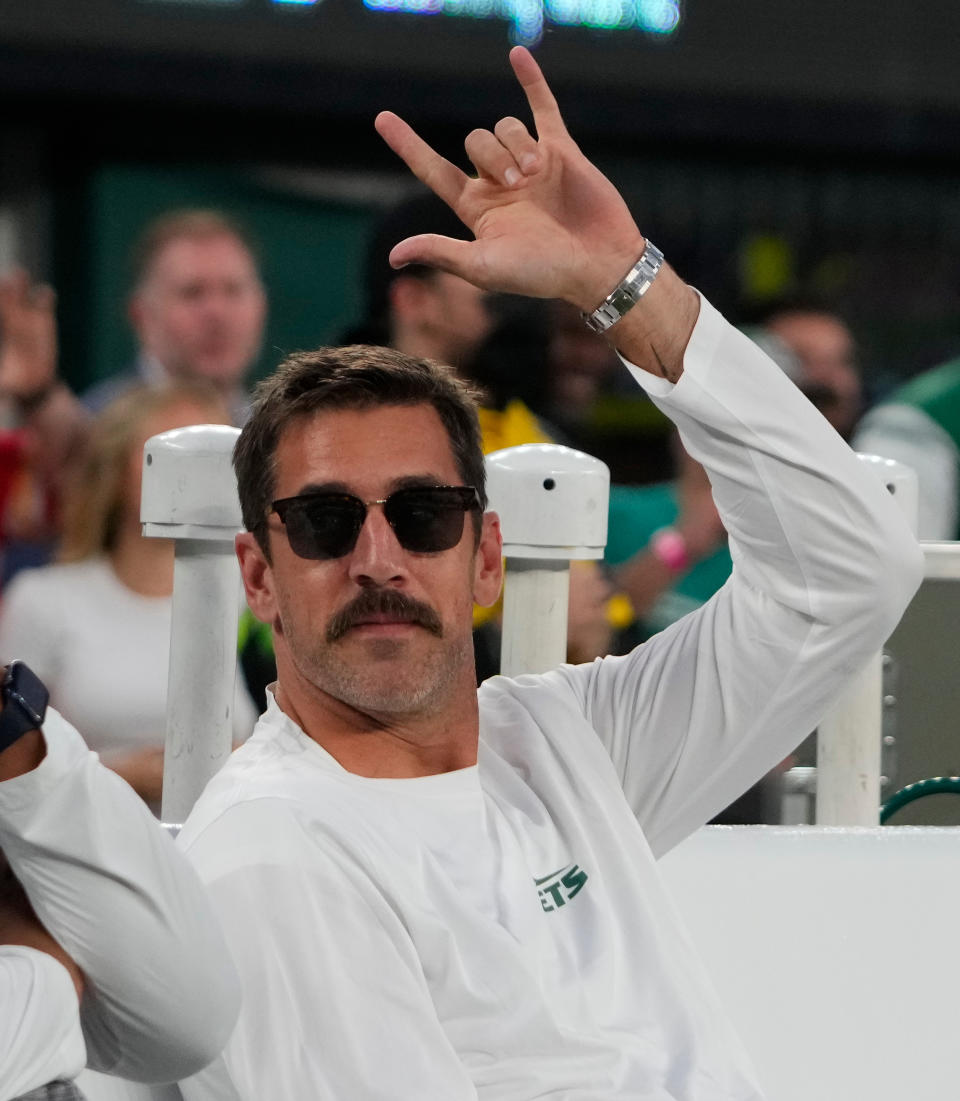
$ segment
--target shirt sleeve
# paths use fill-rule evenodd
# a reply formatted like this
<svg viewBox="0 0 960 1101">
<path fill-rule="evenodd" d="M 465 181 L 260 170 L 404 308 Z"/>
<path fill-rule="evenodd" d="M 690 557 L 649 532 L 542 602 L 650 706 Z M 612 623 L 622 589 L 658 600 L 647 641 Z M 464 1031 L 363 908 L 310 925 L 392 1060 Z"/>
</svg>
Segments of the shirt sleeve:
<svg viewBox="0 0 960 1101">
<path fill-rule="evenodd" d="M 0 1099 L 13 1098 L 60 1078 L 72 1079 L 82 1070 L 86 1058 L 84 1042 L 80 1027 L 78 1000 L 71 977 L 61 963 L 44 952 L 20 945 L 0 945 Z"/>
<path fill-rule="evenodd" d="M 477 1094 L 439 1020 L 416 950 L 396 911 L 366 873 L 338 851 L 335 844 L 310 837 L 283 800 L 262 798 L 231 806 L 189 845 L 188 851 L 208 889 L 241 972 L 243 997 L 239 1022 L 219 1061 L 180 1086 L 186 1101 L 260 1101 L 264 1098 L 362 1098 L 366 1101 L 395 1101 L 399 1098 L 475 1101 Z"/>
<path fill-rule="evenodd" d="M 882 485 L 779 369 L 704 300 L 684 361 L 684 372 L 676 386 L 631 367 L 658 406 L 677 424 L 687 451 L 707 468 L 718 509 L 729 534 L 734 573 L 710 602 L 629 654 L 547 674 L 566 682 L 609 751 L 628 798 L 655 853 L 662 854 L 719 811 L 776 764 L 814 728 L 850 678 L 882 647 L 920 582 L 923 558 L 902 514 Z"/>
<path fill-rule="evenodd" d="M 239 999 L 238 980 L 221 932 L 195 872 L 129 786 L 99 763 L 74 729 L 51 708 L 43 728 L 48 753 L 32 772 L 0 783 L 0 845 L 42 923 L 84 972 L 87 982 L 81 1017 L 91 1068 L 141 1081 L 170 1081 L 195 1072 L 218 1054 L 235 1020 Z"/>
</svg>

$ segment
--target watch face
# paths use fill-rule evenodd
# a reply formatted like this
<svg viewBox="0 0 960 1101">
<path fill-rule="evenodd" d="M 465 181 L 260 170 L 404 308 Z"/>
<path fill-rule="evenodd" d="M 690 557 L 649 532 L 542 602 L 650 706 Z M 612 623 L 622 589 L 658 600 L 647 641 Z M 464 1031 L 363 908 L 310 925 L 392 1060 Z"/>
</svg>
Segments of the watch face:
<svg viewBox="0 0 960 1101">
<path fill-rule="evenodd" d="M 37 728 L 42 724 L 49 697 L 46 687 L 26 664 L 21 661 L 15 661 L 10 664 L 4 684 L 4 694 L 6 701 L 16 703 L 34 723 Z"/>
</svg>

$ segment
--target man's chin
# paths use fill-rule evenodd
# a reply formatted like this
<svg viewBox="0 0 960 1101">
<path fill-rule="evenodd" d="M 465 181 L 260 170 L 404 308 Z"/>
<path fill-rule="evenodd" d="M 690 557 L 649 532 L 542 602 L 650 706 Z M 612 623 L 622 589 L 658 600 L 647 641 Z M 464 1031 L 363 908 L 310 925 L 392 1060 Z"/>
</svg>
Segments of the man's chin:
<svg viewBox="0 0 960 1101">
<path fill-rule="evenodd" d="M 225 361 L 218 359 L 205 360 L 200 358 L 192 364 L 188 371 L 188 376 L 206 382 L 218 387 L 231 387 L 239 385 L 245 377 L 247 370 L 247 364 L 238 364 L 234 361 Z"/>
</svg>

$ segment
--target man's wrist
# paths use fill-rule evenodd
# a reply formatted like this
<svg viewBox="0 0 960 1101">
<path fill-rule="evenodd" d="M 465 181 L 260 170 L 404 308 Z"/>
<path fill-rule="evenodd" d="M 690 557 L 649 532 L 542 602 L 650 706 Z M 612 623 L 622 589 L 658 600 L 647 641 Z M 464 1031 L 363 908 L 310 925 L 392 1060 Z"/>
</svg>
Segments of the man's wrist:
<svg viewBox="0 0 960 1101">
<path fill-rule="evenodd" d="M 635 306 L 651 287 L 663 264 L 664 258 L 662 252 L 647 238 L 641 253 L 614 288 L 594 310 L 584 312 L 582 316 L 585 323 L 594 333 L 601 334 L 619 321 Z"/>
<path fill-rule="evenodd" d="M 684 281 L 665 263 L 655 282 L 639 304 L 602 335 L 628 363 L 676 384 L 682 374 L 684 354 L 699 315 L 700 301 L 697 292 Z"/>
<path fill-rule="evenodd" d="M 3 669 L 2 685 L 0 685 L 0 781 L 18 776 L 35 768 L 45 756 L 46 748 L 41 730 L 49 697 L 45 686 L 23 661 L 13 661 Z"/>
<path fill-rule="evenodd" d="M 582 274 L 588 279 L 578 294 L 577 300 L 570 300 L 582 313 L 589 314 L 595 311 L 619 285 L 646 248 L 647 240 L 637 231 L 635 235 L 625 243 L 624 247 L 602 261 L 595 261 Z"/>
<path fill-rule="evenodd" d="M 32 771 L 42 762 L 46 755 L 46 744 L 41 730 L 37 729 L 26 733 L 6 749 L 0 752 L 0 782 L 16 778 Z"/>
</svg>

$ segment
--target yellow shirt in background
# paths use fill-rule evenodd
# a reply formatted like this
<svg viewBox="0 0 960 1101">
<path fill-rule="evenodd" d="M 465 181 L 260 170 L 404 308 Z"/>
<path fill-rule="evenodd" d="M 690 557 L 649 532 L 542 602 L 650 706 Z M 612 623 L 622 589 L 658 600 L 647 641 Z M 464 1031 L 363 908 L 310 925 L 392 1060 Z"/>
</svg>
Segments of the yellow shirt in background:
<svg viewBox="0 0 960 1101">
<path fill-rule="evenodd" d="M 483 407 L 477 410 L 482 439 L 482 448 L 485 455 L 504 448 L 534 443 L 551 443 L 556 442 L 544 431 L 537 416 L 520 399 L 513 399 L 501 410 Z M 627 598 L 621 594 L 616 594 L 609 601 L 607 607 L 607 619 L 617 629 L 627 626 L 633 620 L 633 611 Z M 501 604 L 500 600 L 493 607 L 474 606 L 473 624 L 475 629 L 500 614 Z"/>
</svg>

